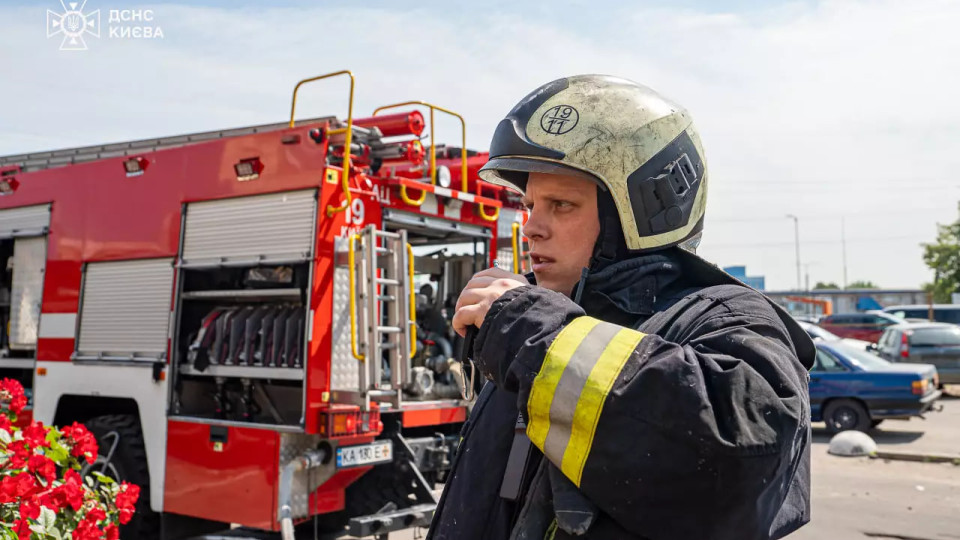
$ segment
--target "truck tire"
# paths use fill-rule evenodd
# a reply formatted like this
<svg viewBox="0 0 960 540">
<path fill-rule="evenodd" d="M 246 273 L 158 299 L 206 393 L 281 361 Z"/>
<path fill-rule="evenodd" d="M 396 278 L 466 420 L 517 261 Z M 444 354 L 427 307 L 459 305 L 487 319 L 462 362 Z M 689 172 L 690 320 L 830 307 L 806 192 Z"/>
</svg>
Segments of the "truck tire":
<svg viewBox="0 0 960 540">
<path fill-rule="evenodd" d="M 140 495 L 133 519 L 126 525 L 121 527 L 121 539 L 126 540 L 156 540 L 160 538 L 160 515 L 150 509 L 150 480 L 142 431 L 137 417 L 132 415 L 105 415 L 92 418 L 85 423 L 88 430 L 96 437 L 100 452 L 92 469 L 99 471 L 105 462 L 108 454 L 116 439 L 115 433 L 119 436 L 114 453 L 104 473 L 118 481 L 124 481 L 140 486 Z"/>
<path fill-rule="evenodd" d="M 827 428 L 830 433 L 836 433 L 848 430 L 855 430 L 863 432 L 867 432 L 871 426 L 871 419 L 869 413 L 861 403 L 850 399 L 839 399 L 830 402 L 825 408 L 824 419 Z"/>
</svg>

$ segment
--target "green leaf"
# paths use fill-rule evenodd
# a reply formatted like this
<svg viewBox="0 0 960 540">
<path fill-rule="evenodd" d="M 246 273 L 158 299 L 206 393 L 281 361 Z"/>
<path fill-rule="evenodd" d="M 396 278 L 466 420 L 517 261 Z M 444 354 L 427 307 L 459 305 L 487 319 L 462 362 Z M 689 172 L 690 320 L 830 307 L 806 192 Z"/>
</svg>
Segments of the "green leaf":
<svg viewBox="0 0 960 540">
<path fill-rule="evenodd" d="M 53 442 L 50 447 L 46 452 L 47 456 L 61 466 L 65 465 L 65 463 L 69 458 L 69 452 L 65 447 L 58 442 Z"/>
<path fill-rule="evenodd" d="M 114 479 L 95 471 L 91 471 L 90 474 L 103 484 L 107 484 L 108 485 L 116 483 Z"/>
<path fill-rule="evenodd" d="M 56 519 L 56 514 L 50 509 L 42 505 L 38 522 L 46 529 L 50 529 L 54 527 Z"/>
</svg>

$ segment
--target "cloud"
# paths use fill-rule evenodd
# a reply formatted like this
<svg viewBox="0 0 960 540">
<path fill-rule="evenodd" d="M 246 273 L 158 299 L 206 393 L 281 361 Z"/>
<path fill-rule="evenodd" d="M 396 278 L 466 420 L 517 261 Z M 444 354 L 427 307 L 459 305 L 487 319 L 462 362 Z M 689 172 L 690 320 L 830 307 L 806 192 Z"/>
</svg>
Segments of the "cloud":
<svg viewBox="0 0 960 540">
<path fill-rule="evenodd" d="M 89 52 L 63 53 L 43 34 L 43 6 L 0 7 L 7 31 L 0 38 L 0 66 L 6 79 L 0 89 L 0 155 L 279 121 L 288 116 L 292 84 L 304 77 L 350 67 L 357 75 L 356 111 L 361 115 L 384 103 L 415 99 L 432 101 L 466 114 L 470 146 L 485 148 L 496 123 L 517 100 L 539 84 L 570 73 L 612 73 L 646 83 L 690 108 L 702 133 L 711 170 L 711 196 L 703 254 L 721 264 L 747 264 L 749 272 L 767 274 L 770 288 L 794 287 L 793 226 L 786 213 L 800 215 L 802 258 L 810 264 L 811 281 L 841 281 L 840 215 L 847 215 L 849 279 L 870 279 L 886 286 L 915 287 L 931 277 L 921 263 L 919 242 L 934 238 L 934 222 L 953 219 L 960 188 L 950 175 L 960 164 L 955 142 L 960 134 L 960 111 L 955 96 L 960 80 L 960 38 L 953 29 L 960 18 L 960 3 L 940 0 L 843 1 L 765 5 L 745 9 L 629 7 L 602 1 L 515 7 L 505 5 L 464 13 L 431 3 L 415 8 L 385 3 L 363 8 L 307 5 L 275 7 L 198 7 L 174 4 L 152 5 L 164 40 L 91 40 Z M 342 81 L 305 88 L 298 107 L 300 117 L 345 113 L 347 88 Z M 455 123 L 444 119 L 437 132 L 451 142 L 459 135 Z"/>
</svg>

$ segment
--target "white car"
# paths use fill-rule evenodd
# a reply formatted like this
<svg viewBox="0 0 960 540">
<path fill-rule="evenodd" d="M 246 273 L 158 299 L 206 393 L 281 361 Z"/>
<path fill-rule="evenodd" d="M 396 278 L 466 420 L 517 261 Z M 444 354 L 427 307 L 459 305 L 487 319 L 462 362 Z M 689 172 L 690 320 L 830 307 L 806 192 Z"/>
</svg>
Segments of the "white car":
<svg viewBox="0 0 960 540">
<path fill-rule="evenodd" d="M 841 342 L 853 347 L 865 350 L 873 343 L 867 341 L 849 338 L 842 338 L 815 324 L 798 320 L 798 323 L 805 332 L 815 341 Z"/>
</svg>

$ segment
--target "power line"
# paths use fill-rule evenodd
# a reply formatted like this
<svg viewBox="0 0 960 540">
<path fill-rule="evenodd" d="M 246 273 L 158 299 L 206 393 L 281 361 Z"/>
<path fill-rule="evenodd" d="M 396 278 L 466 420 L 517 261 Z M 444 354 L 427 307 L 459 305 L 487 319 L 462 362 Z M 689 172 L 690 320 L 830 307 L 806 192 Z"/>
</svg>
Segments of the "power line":
<svg viewBox="0 0 960 540">
<path fill-rule="evenodd" d="M 804 221 L 815 220 L 839 220 L 844 217 L 848 219 L 853 216 L 885 217 L 887 216 L 923 214 L 936 211 L 945 211 L 950 209 L 942 207 L 930 207 L 928 208 L 916 208 L 907 210 L 895 211 L 887 211 L 877 210 L 814 215 L 809 216 L 805 215 L 800 216 Z M 786 219 L 782 216 L 742 218 L 736 217 L 721 217 L 713 218 L 708 215 L 706 218 L 706 223 L 763 222 L 786 222 Z"/>
<path fill-rule="evenodd" d="M 778 180 L 774 181 L 753 179 L 733 180 L 726 182 L 719 180 L 711 180 L 712 187 L 734 185 L 753 185 L 772 186 L 774 187 L 786 184 L 797 185 L 813 185 L 833 187 L 844 185 L 857 185 L 880 186 L 888 185 L 899 186 L 908 186 L 910 183 L 901 179 L 888 179 L 882 180 L 838 178 L 825 178 L 814 180 Z M 957 182 L 952 182 L 948 183 L 924 183 L 923 186 L 938 187 L 960 187 Z"/>
<path fill-rule="evenodd" d="M 809 188 L 773 185 L 751 187 L 739 185 L 727 186 L 716 186 L 710 185 L 711 190 L 724 193 L 751 193 L 759 195 L 758 191 L 763 191 L 763 195 L 774 195 L 770 191 L 776 190 L 775 194 L 792 193 L 812 193 L 829 190 L 832 193 L 839 191 L 844 191 L 843 188 L 848 187 L 854 188 L 858 191 L 862 192 L 865 188 L 861 186 L 833 185 L 810 185 Z M 940 193 L 949 194 L 952 188 L 960 191 L 960 185 L 953 185 L 946 187 L 936 187 L 925 185 L 924 186 L 910 187 L 909 190 L 910 194 L 919 192 L 928 193 Z M 899 196 L 902 196 L 902 192 L 886 189 L 887 193 Z"/>
<path fill-rule="evenodd" d="M 915 236 L 886 236 L 884 237 L 877 237 L 846 239 L 846 244 L 884 243 L 894 241 L 906 242 L 907 241 L 916 242 L 918 246 L 926 241 L 930 241 L 930 238 L 919 239 Z M 737 243 L 717 244 L 708 242 L 703 242 L 703 248 L 729 248 L 733 247 L 740 248 L 794 247 L 794 242 L 741 243 Z M 803 245 L 835 245 L 842 244 L 844 240 L 804 240 Z"/>
</svg>

